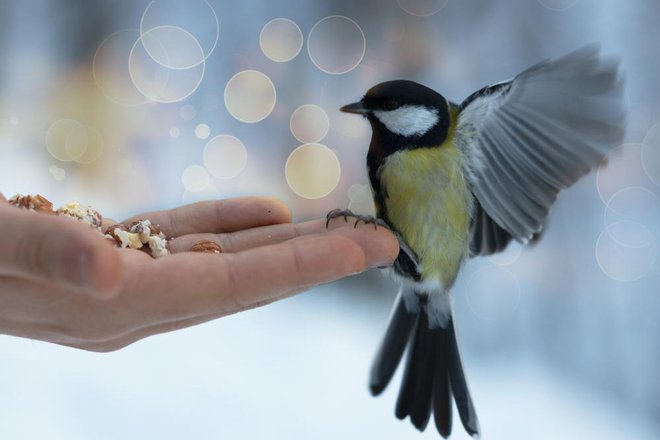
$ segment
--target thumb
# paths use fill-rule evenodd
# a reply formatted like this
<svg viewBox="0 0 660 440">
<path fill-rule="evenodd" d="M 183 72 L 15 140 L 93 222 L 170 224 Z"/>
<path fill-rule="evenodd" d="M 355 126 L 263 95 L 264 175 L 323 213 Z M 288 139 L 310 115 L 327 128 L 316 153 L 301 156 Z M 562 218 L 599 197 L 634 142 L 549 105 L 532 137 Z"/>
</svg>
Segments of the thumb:
<svg viewBox="0 0 660 440">
<path fill-rule="evenodd" d="M 114 248 L 110 246 L 94 231 L 87 226 L 70 219 L 5 206 L 0 206 L 0 275 L 18 276 L 54 283 L 77 291 L 89 293 L 102 298 L 113 297 L 117 292 L 120 284 L 122 268 L 120 257 Z"/>
</svg>

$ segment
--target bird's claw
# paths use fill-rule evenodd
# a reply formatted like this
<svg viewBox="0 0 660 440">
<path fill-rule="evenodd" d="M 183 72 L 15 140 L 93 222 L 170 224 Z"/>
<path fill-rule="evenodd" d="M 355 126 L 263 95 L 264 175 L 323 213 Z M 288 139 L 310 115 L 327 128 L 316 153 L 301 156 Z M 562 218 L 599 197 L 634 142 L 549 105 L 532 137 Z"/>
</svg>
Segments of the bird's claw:
<svg viewBox="0 0 660 440">
<path fill-rule="evenodd" d="M 400 234 L 394 230 L 383 220 L 370 215 L 362 215 L 356 214 L 349 210 L 335 209 L 326 214 L 326 227 L 327 229 L 331 220 L 342 216 L 346 222 L 348 217 L 356 218 L 354 225 L 355 229 L 361 220 L 366 224 L 373 224 L 376 230 L 379 225 L 391 231 L 396 237 L 399 243 L 400 250 L 406 254 L 415 265 L 419 265 L 417 256 L 405 242 Z"/>
<path fill-rule="evenodd" d="M 354 224 L 354 228 L 356 228 L 360 222 L 364 222 L 366 224 L 373 224 L 376 230 L 379 225 L 388 229 L 390 229 L 388 224 L 383 220 L 370 215 L 364 215 L 356 214 L 349 210 L 334 209 L 327 214 L 326 219 L 326 228 L 329 228 L 329 223 L 332 219 L 340 217 L 344 218 L 345 222 L 347 222 L 348 217 L 352 217 L 356 219 Z"/>
</svg>

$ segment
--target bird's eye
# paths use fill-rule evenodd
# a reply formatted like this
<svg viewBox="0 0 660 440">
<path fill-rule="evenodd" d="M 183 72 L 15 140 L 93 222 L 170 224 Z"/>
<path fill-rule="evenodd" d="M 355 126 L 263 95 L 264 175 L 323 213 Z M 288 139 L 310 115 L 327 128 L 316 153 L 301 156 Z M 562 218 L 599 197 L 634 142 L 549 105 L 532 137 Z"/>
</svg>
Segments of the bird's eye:
<svg viewBox="0 0 660 440">
<path fill-rule="evenodd" d="M 384 108 L 389 111 L 397 109 L 399 106 L 398 102 L 394 100 L 386 100 L 384 104 Z"/>
</svg>

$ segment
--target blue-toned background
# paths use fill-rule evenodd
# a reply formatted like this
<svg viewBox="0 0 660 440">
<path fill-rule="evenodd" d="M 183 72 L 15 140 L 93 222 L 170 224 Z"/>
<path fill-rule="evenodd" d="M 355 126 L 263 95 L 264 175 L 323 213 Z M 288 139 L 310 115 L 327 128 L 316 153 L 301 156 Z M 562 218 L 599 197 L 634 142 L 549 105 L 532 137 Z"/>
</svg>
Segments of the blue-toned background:
<svg viewBox="0 0 660 440">
<path fill-rule="evenodd" d="M 364 162 L 370 131 L 364 120 L 339 113 L 338 106 L 356 100 L 378 81 L 404 77 L 422 82 L 457 102 L 479 87 L 509 78 L 534 63 L 598 41 L 606 54 L 620 56 L 626 77 L 629 120 L 626 141 L 599 170 L 559 197 L 541 242 L 528 250 L 514 244 L 503 255 L 470 261 L 454 289 L 458 325 L 467 371 L 486 439 L 654 439 L 660 437 L 660 239 L 660 26 L 660 3 L 653 0 L 480 0 L 174 1 L 0 0 L 0 192 L 42 193 L 57 205 L 74 200 L 97 207 L 105 216 L 116 218 L 204 199 L 253 194 L 277 195 L 291 206 L 297 221 L 321 216 L 334 207 L 349 207 L 364 212 L 371 210 Z M 371 398 L 365 384 L 370 361 L 385 326 L 396 287 L 375 270 L 263 308 L 174 333 L 153 337 L 111 354 L 97 354 L 11 337 L 0 337 L 0 439 L 180 439 L 332 439 L 343 438 L 416 439 L 422 435 L 392 416 L 399 382 L 378 399 Z M 453 438 L 467 438 L 457 424 Z M 438 436 L 430 426 L 424 437 Z"/>
</svg>

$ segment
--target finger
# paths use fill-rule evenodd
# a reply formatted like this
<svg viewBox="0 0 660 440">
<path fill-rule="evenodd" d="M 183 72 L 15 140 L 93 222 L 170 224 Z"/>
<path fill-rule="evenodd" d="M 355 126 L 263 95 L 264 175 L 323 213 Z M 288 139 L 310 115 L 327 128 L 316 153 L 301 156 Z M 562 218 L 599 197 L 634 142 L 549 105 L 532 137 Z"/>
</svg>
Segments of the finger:
<svg viewBox="0 0 660 440">
<path fill-rule="evenodd" d="M 101 227 L 104 232 L 111 226 L 116 225 L 118 222 L 116 220 L 104 217 L 102 220 L 102 225 Z"/>
<path fill-rule="evenodd" d="M 276 300 L 297 289 L 331 281 L 363 271 L 370 267 L 388 265 L 398 254 L 398 240 L 387 229 L 361 226 L 356 229 L 351 225 L 318 234 L 306 235 L 278 244 L 251 249 L 233 254 L 220 255 L 188 253 L 175 255 L 158 261 L 144 268 L 140 290 L 159 297 L 149 302 L 161 313 L 156 318 L 161 321 L 170 321 L 173 317 L 198 316 L 212 313 L 225 314 L 234 313 L 262 302 Z M 187 295 L 180 294 L 183 289 Z"/>
<path fill-rule="evenodd" d="M 187 252 L 197 243 L 201 241 L 211 241 L 219 244 L 224 253 L 232 253 L 257 247 L 280 243 L 300 236 L 326 232 L 326 219 L 319 219 L 295 224 L 289 223 L 265 226 L 238 231 L 231 233 L 210 234 L 210 233 L 182 235 L 169 241 L 171 253 Z M 329 226 L 329 231 L 343 225 L 333 221 Z"/>
<path fill-rule="evenodd" d="M 7 200 L 2 192 L 0 192 L 0 202 L 7 202 Z"/>
<path fill-rule="evenodd" d="M 103 340 L 66 341 L 62 342 L 50 341 L 61 344 L 92 351 L 103 352 L 116 351 L 150 336 L 178 330 L 201 324 L 223 317 L 227 313 L 220 313 L 216 312 L 205 315 L 175 319 L 171 321 L 145 325 L 137 327 L 122 334 Z M 244 311 L 248 309 L 265 306 L 275 301 L 275 299 L 271 299 L 260 303 L 254 303 L 249 308 L 237 311 Z M 313 286 L 306 286 L 285 293 L 285 296 L 290 296 L 301 291 L 308 289 Z"/>
<path fill-rule="evenodd" d="M 121 223 L 127 224 L 140 219 L 149 219 L 152 223 L 160 225 L 162 231 L 169 237 L 176 237 L 181 235 L 204 232 L 215 233 L 231 232 L 244 229 L 267 225 L 291 222 L 291 213 L 287 206 L 277 199 L 268 197 L 243 197 L 216 201 L 206 201 L 180 207 L 169 210 L 145 213 L 130 218 Z"/>
<path fill-rule="evenodd" d="M 77 291 L 86 291 L 103 298 L 112 296 L 117 292 L 122 275 L 120 258 L 115 249 L 107 244 L 97 233 L 87 226 L 76 222 L 70 219 L 18 209 L 8 209 L 0 212 L 0 274 L 25 277 L 64 285 Z"/>
</svg>

